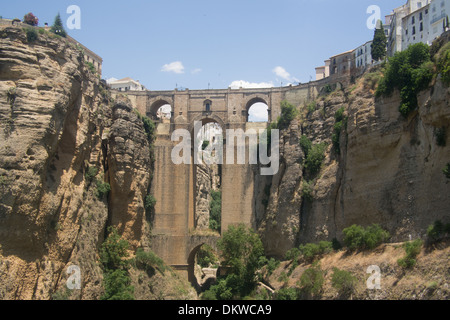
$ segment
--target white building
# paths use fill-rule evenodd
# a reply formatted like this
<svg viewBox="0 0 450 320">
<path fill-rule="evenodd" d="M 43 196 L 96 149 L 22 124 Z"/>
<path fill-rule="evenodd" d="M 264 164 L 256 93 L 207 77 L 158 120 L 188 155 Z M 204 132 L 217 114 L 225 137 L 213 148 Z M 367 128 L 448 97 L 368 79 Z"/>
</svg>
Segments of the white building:
<svg viewBox="0 0 450 320">
<path fill-rule="evenodd" d="M 146 89 L 139 81 L 139 80 L 136 81 L 128 77 L 123 79 L 119 80 L 113 78 L 107 80 L 107 82 L 110 86 L 112 90 L 113 89 L 120 91 L 145 91 Z"/>
<path fill-rule="evenodd" d="M 369 41 L 354 50 L 354 57 L 355 61 L 354 62 L 354 66 L 357 68 L 364 68 L 373 64 L 371 50 L 372 50 L 371 46 L 373 41 Z"/>
<path fill-rule="evenodd" d="M 388 56 L 392 56 L 397 52 L 407 49 L 409 45 L 421 42 L 426 44 L 431 45 L 433 41 L 448 29 L 448 15 L 450 12 L 450 0 L 408 0 L 406 4 L 393 10 L 392 14 L 386 16 L 385 24 L 389 25 L 388 48 L 387 50 Z"/>
<path fill-rule="evenodd" d="M 330 73 L 330 65 L 331 61 L 328 59 L 329 60 L 325 60 L 325 65 L 320 67 L 318 67 L 314 70 L 316 70 L 316 80 L 320 80 L 329 77 Z"/>
<path fill-rule="evenodd" d="M 450 0 L 434 0 L 431 2 L 430 9 L 431 14 L 430 19 L 431 19 L 430 24 L 429 33 L 430 31 L 430 36 L 431 41 L 435 40 L 438 37 L 444 32 L 449 29 Z"/>
</svg>

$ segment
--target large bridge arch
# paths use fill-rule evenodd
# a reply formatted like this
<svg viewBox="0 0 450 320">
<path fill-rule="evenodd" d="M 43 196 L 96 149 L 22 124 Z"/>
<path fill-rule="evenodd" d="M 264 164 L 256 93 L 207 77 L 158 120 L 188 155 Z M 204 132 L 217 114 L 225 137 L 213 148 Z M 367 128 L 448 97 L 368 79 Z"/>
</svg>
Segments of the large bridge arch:
<svg viewBox="0 0 450 320">
<path fill-rule="evenodd" d="M 256 104 L 263 104 L 267 106 L 267 122 L 271 122 L 271 111 L 270 100 L 270 96 L 255 95 L 251 95 L 253 96 L 248 97 L 245 106 L 246 118 L 246 122 L 249 122 L 250 113 L 250 109 Z"/>
</svg>

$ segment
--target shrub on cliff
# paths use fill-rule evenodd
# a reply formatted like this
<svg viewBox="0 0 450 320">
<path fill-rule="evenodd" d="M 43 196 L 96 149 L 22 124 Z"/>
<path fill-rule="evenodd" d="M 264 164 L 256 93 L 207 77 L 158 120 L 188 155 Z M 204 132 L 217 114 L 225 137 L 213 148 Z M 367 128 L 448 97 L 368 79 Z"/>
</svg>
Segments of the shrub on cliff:
<svg viewBox="0 0 450 320">
<path fill-rule="evenodd" d="M 372 249 L 376 247 L 382 243 L 388 240 L 390 236 L 388 232 L 384 230 L 377 224 L 373 224 L 373 225 L 366 228 L 361 227 L 363 226 L 353 225 L 343 230 L 344 236 L 344 243 L 348 249 L 352 250 L 361 249 Z"/>
<path fill-rule="evenodd" d="M 139 267 L 147 271 L 147 272 L 150 271 L 154 272 L 154 268 L 158 269 L 161 273 L 165 273 L 166 267 L 162 259 L 159 257 L 153 252 L 152 251 L 146 252 L 141 248 L 139 248 L 136 252 L 136 256 L 135 261 L 138 267 Z"/>
<path fill-rule="evenodd" d="M 344 112 L 345 110 L 343 106 L 342 108 L 338 109 L 335 114 L 335 122 L 334 129 L 332 137 L 332 142 L 336 153 L 340 155 L 340 139 L 342 130 L 346 127 L 347 123 L 347 117 L 344 116 Z"/>
<path fill-rule="evenodd" d="M 37 31 L 32 28 L 30 28 L 28 27 L 25 32 L 26 32 L 27 40 L 28 43 L 31 43 L 37 40 L 38 39 L 38 35 Z"/>
<path fill-rule="evenodd" d="M 316 262 L 309 268 L 304 271 L 300 278 L 300 283 L 299 281 L 300 287 L 299 294 L 306 298 L 319 296 L 322 292 L 324 281 L 324 271 L 321 270 L 320 263 Z"/>
<path fill-rule="evenodd" d="M 442 47 L 438 54 L 437 59 L 437 66 L 438 72 L 441 74 L 442 80 L 448 87 L 450 84 L 450 43 L 448 43 Z"/>
<path fill-rule="evenodd" d="M 349 271 L 341 270 L 335 267 L 334 269 L 333 267 L 333 273 L 331 281 L 332 283 L 333 288 L 337 289 L 340 296 L 344 298 L 346 298 L 350 296 L 354 291 L 356 286 L 357 280 Z"/>
<path fill-rule="evenodd" d="M 104 300 L 134 300 L 133 296 L 134 288 L 130 285 L 131 281 L 128 271 L 130 264 L 128 259 L 127 261 L 128 254 L 127 250 L 129 245 L 127 241 L 122 239 L 118 233 L 117 229 L 109 226 L 108 231 L 109 234 L 105 241 L 102 245 L 99 254 L 104 273 L 103 279 L 103 283 L 105 291 L 101 299 Z"/>
<path fill-rule="evenodd" d="M 439 220 L 437 220 L 431 225 L 427 228 L 427 236 L 430 243 L 433 243 L 439 241 L 446 234 L 450 234 L 450 223 L 445 224 L 445 225 Z"/>
<path fill-rule="evenodd" d="M 403 248 L 405 249 L 406 255 L 405 257 L 398 259 L 398 265 L 405 269 L 410 268 L 412 268 L 416 263 L 416 258 L 417 256 L 420 252 L 423 244 L 422 240 L 418 239 L 416 240 L 411 242 L 407 242 L 403 244 Z"/>
<path fill-rule="evenodd" d="M 111 187 L 109 183 L 101 181 L 102 180 L 96 180 L 96 185 L 97 189 L 96 190 L 96 194 L 99 200 L 103 200 L 104 196 L 107 196 L 111 190 Z"/>
<path fill-rule="evenodd" d="M 300 138 L 300 148 L 301 146 L 303 153 L 304 151 L 304 157 L 307 158 L 309 153 L 312 148 L 312 143 L 310 139 L 305 135 L 302 135 Z"/>
<path fill-rule="evenodd" d="M 286 101 L 282 101 L 281 106 L 281 114 L 277 122 L 277 126 L 279 130 L 287 129 L 289 126 L 292 120 L 297 116 L 298 112 L 297 108 Z"/>
<path fill-rule="evenodd" d="M 146 210 L 150 211 L 154 209 L 155 206 L 157 201 L 155 197 L 153 195 L 149 194 L 150 195 L 147 195 L 145 199 L 145 203 L 144 205 Z"/>
<path fill-rule="evenodd" d="M 310 174 L 312 176 L 316 175 L 320 170 L 322 166 L 322 164 L 325 158 L 325 151 L 327 147 L 328 146 L 324 143 L 319 143 L 321 144 L 316 144 L 312 146 L 311 150 L 309 151 L 308 156 L 305 161 L 305 167 Z"/>
<path fill-rule="evenodd" d="M 387 96 L 392 94 L 395 88 L 399 90 L 402 102 L 399 108 L 400 113 L 406 117 L 412 111 L 418 107 L 417 94 L 422 90 L 426 89 L 433 77 L 434 71 L 434 65 L 431 61 L 430 49 L 427 44 L 418 43 L 408 47 L 406 51 L 398 52 L 389 59 L 384 77 L 380 82 L 376 92 L 376 96 Z"/>
</svg>

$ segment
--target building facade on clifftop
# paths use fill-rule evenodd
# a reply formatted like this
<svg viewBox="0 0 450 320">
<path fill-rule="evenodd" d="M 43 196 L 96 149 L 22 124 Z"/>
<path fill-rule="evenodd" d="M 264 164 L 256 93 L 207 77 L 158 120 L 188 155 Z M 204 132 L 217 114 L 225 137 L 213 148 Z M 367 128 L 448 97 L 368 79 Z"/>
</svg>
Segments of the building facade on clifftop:
<svg viewBox="0 0 450 320">
<path fill-rule="evenodd" d="M 385 17 L 385 23 L 389 29 L 389 33 L 387 49 L 388 56 L 392 56 L 397 52 L 406 50 L 411 44 L 422 43 L 431 45 L 433 41 L 445 32 L 449 28 L 448 17 L 450 10 L 450 1 L 446 0 L 408 0 L 406 4 L 393 10 L 393 12 Z"/>
<path fill-rule="evenodd" d="M 118 80 L 113 78 L 108 80 L 107 81 L 111 88 L 112 89 L 125 92 L 128 91 L 142 91 L 146 90 L 145 86 L 140 83 L 138 79 L 137 81 L 129 77 L 128 77 Z"/>
</svg>

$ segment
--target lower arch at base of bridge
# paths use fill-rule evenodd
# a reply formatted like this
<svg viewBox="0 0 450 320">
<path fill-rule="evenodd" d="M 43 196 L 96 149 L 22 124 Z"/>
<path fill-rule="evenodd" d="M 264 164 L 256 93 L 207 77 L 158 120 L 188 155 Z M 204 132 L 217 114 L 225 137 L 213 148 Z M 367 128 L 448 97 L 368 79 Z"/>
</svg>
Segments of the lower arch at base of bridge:
<svg viewBox="0 0 450 320">
<path fill-rule="evenodd" d="M 208 245 L 217 252 L 217 242 L 220 238 L 220 235 L 190 235 L 174 237 L 175 236 L 159 235 L 153 235 L 151 241 L 153 251 L 158 255 L 175 271 L 181 276 L 188 280 L 192 284 L 194 288 L 198 290 L 200 287 L 195 276 L 195 258 L 200 248 L 204 245 Z M 175 247 L 179 250 L 168 251 L 166 247 Z"/>
</svg>

